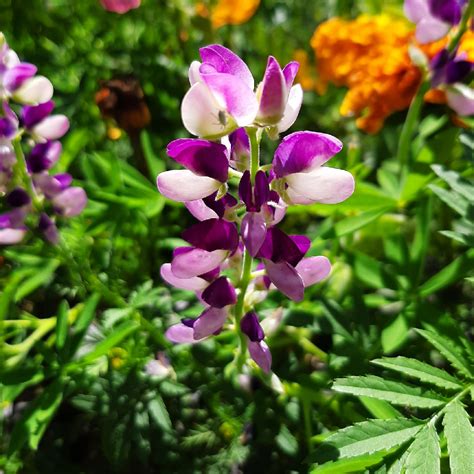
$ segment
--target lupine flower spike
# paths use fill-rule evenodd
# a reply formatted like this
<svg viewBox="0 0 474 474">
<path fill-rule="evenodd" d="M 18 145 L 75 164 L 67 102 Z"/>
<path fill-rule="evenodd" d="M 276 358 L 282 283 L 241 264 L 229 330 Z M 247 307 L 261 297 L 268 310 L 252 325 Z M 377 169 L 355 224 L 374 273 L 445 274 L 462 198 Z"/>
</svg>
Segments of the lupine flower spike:
<svg viewBox="0 0 474 474">
<path fill-rule="evenodd" d="M 189 245 L 175 249 L 172 261 L 161 266 L 161 276 L 170 285 L 194 292 L 205 308 L 196 318 L 185 318 L 167 330 L 166 337 L 174 343 L 196 343 L 231 327 L 238 332 L 241 345 L 236 361 L 241 370 L 248 354 L 265 373 L 271 372 L 272 359 L 258 315 L 257 306 L 270 291 L 277 289 L 293 301 L 302 301 L 306 287 L 318 283 L 329 275 L 331 268 L 329 260 L 323 256 L 305 257 L 311 246 L 310 240 L 302 235 L 288 235 L 277 227 L 289 205 L 320 203 L 335 204 L 347 199 L 354 191 L 354 178 L 346 171 L 324 166 L 341 149 L 343 144 L 336 138 L 325 134 L 307 131 L 293 133 L 285 137 L 277 148 L 271 166 L 261 167 L 259 160 L 259 144 L 264 130 L 273 140 L 295 123 L 302 101 L 302 87 L 293 84 L 299 65 L 294 61 L 282 69 L 275 58 L 269 57 L 263 80 L 256 88 L 250 71 L 245 63 L 231 51 L 218 44 L 200 49 L 202 62 L 192 62 L 189 72 L 191 87 L 183 100 L 181 110 L 184 125 L 196 138 L 174 140 L 167 147 L 167 154 L 186 169 L 165 171 L 157 176 L 158 191 L 170 199 L 182 202 L 199 222 L 184 231 L 182 236 Z"/>
<path fill-rule="evenodd" d="M 56 226 L 56 217 L 71 217 L 80 213 L 86 205 L 87 199 L 84 189 L 71 186 L 72 178 L 69 174 L 49 174 L 51 170 L 57 162 L 62 150 L 61 144 L 58 140 L 68 131 L 69 122 L 66 116 L 52 113 L 54 109 L 54 103 L 51 99 L 53 94 L 53 86 L 47 78 L 36 75 L 37 67 L 31 64 L 21 62 L 15 52 L 10 48 L 0 32 L 0 195 L 6 196 L 0 204 L 0 245 L 13 244 L 21 242 L 29 229 L 35 229 L 48 241 L 54 244 L 58 242 L 59 236 Z"/>
</svg>

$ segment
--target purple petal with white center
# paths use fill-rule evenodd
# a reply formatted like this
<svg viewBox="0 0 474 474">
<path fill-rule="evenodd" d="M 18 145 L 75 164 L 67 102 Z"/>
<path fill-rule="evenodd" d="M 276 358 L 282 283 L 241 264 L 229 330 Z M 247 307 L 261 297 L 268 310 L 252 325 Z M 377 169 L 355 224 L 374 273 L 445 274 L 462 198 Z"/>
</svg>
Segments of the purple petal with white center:
<svg viewBox="0 0 474 474">
<path fill-rule="evenodd" d="M 32 64 L 26 63 L 21 63 L 11 68 L 7 69 L 3 77 L 3 85 L 7 90 L 11 92 L 19 88 L 25 80 L 30 78 L 35 75 L 37 71 L 37 67 Z"/>
<path fill-rule="evenodd" d="M 44 143 L 39 143 L 34 146 L 27 158 L 27 163 L 28 171 L 32 173 L 38 173 L 50 169 L 57 161 L 62 150 L 62 144 L 58 141 L 48 141 Z"/>
<path fill-rule="evenodd" d="M 172 270 L 170 263 L 166 263 L 161 266 L 160 270 L 160 274 L 163 279 L 169 284 L 177 288 L 186 290 L 195 291 L 202 291 L 208 286 L 208 282 L 202 278 L 197 276 L 189 278 L 180 278 L 176 277 Z"/>
<path fill-rule="evenodd" d="M 278 289 L 280 291 L 289 298 L 295 301 L 302 301 L 304 297 L 304 284 L 302 279 L 294 267 L 287 262 L 284 261 L 275 263 L 270 260 L 264 260 L 267 275 L 270 280 Z"/>
<path fill-rule="evenodd" d="M 207 308 L 201 315 L 194 323 L 193 327 L 194 333 L 194 339 L 201 339 L 205 337 L 209 336 L 220 330 L 224 324 L 227 318 L 228 314 L 227 309 L 223 308 Z"/>
<path fill-rule="evenodd" d="M 208 219 L 208 220 L 197 223 L 184 231 L 182 235 L 185 240 L 195 247 L 203 249 L 210 252 L 215 250 L 222 249 L 228 250 L 234 252 L 237 248 L 239 241 L 239 236 L 235 224 L 226 221 L 222 219 Z"/>
<path fill-rule="evenodd" d="M 230 50 L 218 44 L 214 44 L 206 47 L 200 48 L 199 52 L 202 60 L 206 63 L 212 65 L 216 72 L 230 74 L 240 79 L 246 86 L 252 90 L 254 89 L 254 79 L 248 67 L 242 59 Z"/>
<path fill-rule="evenodd" d="M 326 257 L 322 256 L 316 256 L 314 257 L 309 257 L 301 260 L 295 268 L 299 274 L 303 281 L 305 287 L 312 285 L 326 278 L 329 274 L 331 270 L 331 265 L 329 261 Z"/>
<path fill-rule="evenodd" d="M 191 249 L 186 252 L 174 256 L 171 265 L 172 272 L 177 278 L 186 279 L 202 275 L 213 270 L 221 265 L 228 255 L 228 251 L 222 250 L 207 251 L 202 249 L 197 248 L 195 249 Z"/>
<path fill-rule="evenodd" d="M 293 61 L 289 63 L 283 68 L 283 75 L 285 79 L 286 86 L 288 91 L 290 90 L 293 84 L 295 78 L 299 69 L 299 63 L 295 61 Z"/>
<path fill-rule="evenodd" d="M 289 197 L 292 198 L 292 191 L 297 195 L 295 197 L 301 196 L 311 202 L 316 202 L 328 204 L 340 203 L 352 195 L 355 184 L 353 176 L 348 171 L 327 167 L 320 167 L 310 172 L 304 173 L 294 173 L 285 177 L 288 187 L 286 191 Z"/>
<path fill-rule="evenodd" d="M 299 83 L 291 88 L 289 94 L 285 109 L 282 118 L 276 127 L 278 133 L 282 133 L 289 129 L 293 125 L 297 118 L 303 101 L 303 89 Z"/>
<path fill-rule="evenodd" d="M 252 124 L 257 114 L 259 106 L 254 92 L 243 82 L 234 76 L 227 74 L 201 74 L 204 81 L 219 105 L 232 117 L 238 127 L 244 127 Z"/>
<path fill-rule="evenodd" d="M 170 327 L 165 333 L 165 337 L 172 342 L 177 343 L 194 343 L 198 342 L 194 337 L 194 331 L 193 327 L 189 327 L 182 323 L 178 323 Z"/>
<path fill-rule="evenodd" d="M 219 138 L 232 132 L 237 126 L 233 120 L 228 120 L 224 109 L 225 105 L 219 103 L 208 88 L 204 83 L 198 82 L 191 87 L 184 97 L 181 106 L 181 114 L 183 123 L 186 129 L 192 134 L 200 137 L 213 138 Z M 226 121 L 222 122 L 219 118 L 224 111 Z"/>
<path fill-rule="evenodd" d="M 267 345 L 264 341 L 256 342 L 249 341 L 248 348 L 250 356 L 265 373 L 269 373 L 271 370 L 272 358 L 270 350 Z"/>
<path fill-rule="evenodd" d="M 59 238 L 58 230 L 54 221 L 50 219 L 48 215 L 44 213 L 41 213 L 40 218 L 38 224 L 38 228 L 43 235 L 47 241 L 54 245 L 58 244 Z"/>
<path fill-rule="evenodd" d="M 188 170 L 170 170 L 159 174 L 157 178 L 157 187 L 161 194 L 170 199 L 181 202 L 192 201 L 204 198 L 212 194 L 220 187 L 222 183 L 212 178 L 205 176 L 199 176 Z"/>
<path fill-rule="evenodd" d="M 249 212 L 244 217 L 241 224 L 241 233 L 245 246 L 252 257 L 255 257 L 258 253 L 266 237 L 266 225 L 265 220 L 259 213 Z"/>
<path fill-rule="evenodd" d="M 212 307 L 217 308 L 222 308 L 229 305 L 233 305 L 237 302 L 237 298 L 236 293 L 234 288 L 226 277 L 221 276 L 209 285 L 203 292 L 201 296 L 202 300 Z"/>
<path fill-rule="evenodd" d="M 25 80 L 22 84 L 14 93 L 14 97 L 19 103 L 32 105 L 41 104 L 48 101 L 52 98 L 54 90 L 52 84 L 48 79 L 42 76 L 36 76 Z"/>
<path fill-rule="evenodd" d="M 474 115 L 474 89 L 466 85 L 462 84 L 456 84 L 446 89 L 447 102 L 450 107 L 460 116 L 469 116 Z"/>
<path fill-rule="evenodd" d="M 265 336 L 263 329 L 260 324 L 257 316 L 255 312 L 248 312 L 242 317 L 240 324 L 241 331 L 253 342 L 259 342 L 263 340 Z"/>
<path fill-rule="evenodd" d="M 6 228 L 4 229 L 0 229 L 0 245 L 9 245 L 19 243 L 24 237 L 27 231 L 26 229 L 10 228 Z"/>
<path fill-rule="evenodd" d="M 279 64 L 274 57 L 269 56 L 267 65 L 262 84 L 259 86 L 260 94 L 260 100 L 259 107 L 256 119 L 258 123 L 265 125 L 274 125 L 279 122 L 283 115 L 288 97 L 288 91 L 286 85 L 285 78 Z"/>
<path fill-rule="evenodd" d="M 33 106 L 24 106 L 21 111 L 21 118 L 22 122 L 25 127 L 30 129 L 32 128 L 43 120 L 48 116 L 49 116 L 54 108 L 54 102 L 50 100 L 46 102 L 39 105 Z"/>
<path fill-rule="evenodd" d="M 277 148 L 275 152 L 273 163 L 273 169 L 277 178 L 280 178 L 294 173 L 298 173 L 311 170 L 317 168 L 329 160 L 342 149 L 342 144 L 340 140 L 328 134 L 305 131 L 300 132 L 296 132 L 285 137 Z"/>
<path fill-rule="evenodd" d="M 167 150 L 168 155 L 194 173 L 201 176 L 207 176 L 215 179 L 221 182 L 226 182 L 228 177 L 228 171 L 229 163 L 227 155 L 227 150 L 224 145 L 206 140 L 198 139 L 179 139 L 173 141 L 168 145 Z"/>
<path fill-rule="evenodd" d="M 189 212 L 197 219 L 201 221 L 220 217 L 215 211 L 208 207 L 202 199 L 190 201 L 184 203 Z"/>
<path fill-rule="evenodd" d="M 53 115 L 46 118 L 39 123 L 32 129 L 32 133 L 44 139 L 49 140 L 55 140 L 62 137 L 69 129 L 69 120 L 65 115 L 59 114 L 57 115 Z"/>
<path fill-rule="evenodd" d="M 87 204 L 87 196 L 84 190 L 79 187 L 70 187 L 56 195 L 52 200 L 52 203 L 56 212 L 57 212 L 65 217 L 74 217 L 81 213 Z"/>
</svg>

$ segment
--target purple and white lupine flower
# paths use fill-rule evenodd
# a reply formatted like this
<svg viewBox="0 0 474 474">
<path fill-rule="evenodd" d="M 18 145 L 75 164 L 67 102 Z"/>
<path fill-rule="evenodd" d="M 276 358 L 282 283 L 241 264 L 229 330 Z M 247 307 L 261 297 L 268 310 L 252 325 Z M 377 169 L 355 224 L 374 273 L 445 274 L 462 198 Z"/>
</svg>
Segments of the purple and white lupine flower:
<svg viewBox="0 0 474 474">
<path fill-rule="evenodd" d="M 277 227 L 289 205 L 318 202 L 331 204 L 340 202 L 349 197 L 354 189 L 354 178 L 346 171 L 322 166 L 342 149 L 342 142 L 329 135 L 312 132 L 298 132 L 285 137 L 277 149 L 271 165 L 260 166 L 258 147 L 264 131 L 273 139 L 293 124 L 298 114 L 302 98 L 301 87 L 292 85 L 299 65 L 293 62 L 281 69 L 275 58 L 269 58 L 263 81 L 254 93 L 254 82 L 249 69 L 239 57 L 219 44 L 200 49 L 202 63 L 194 62 L 190 68 L 191 88 L 183 100 L 182 117 L 187 130 L 201 138 L 174 140 L 167 148 L 168 155 L 187 169 L 166 171 L 157 175 L 158 190 L 168 198 L 184 203 L 191 214 L 199 221 L 184 232 L 182 237 L 191 245 L 175 249 L 171 263 L 162 264 L 160 272 L 163 279 L 176 288 L 193 291 L 205 308 L 196 319 L 187 318 L 169 328 L 165 336 L 174 343 L 195 343 L 231 327 L 241 334 L 242 347 L 236 361 L 241 370 L 247 352 L 266 374 L 271 370 L 272 357 L 254 308 L 267 297 L 269 291 L 278 290 L 295 301 L 302 301 L 306 287 L 322 281 L 331 272 L 331 264 L 325 256 L 306 256 L 312 244 L 307 237 L 300 235 L 287 235 Z"/>
<path fill-rule="evenodd" d="M 5 204 L 7 212 L 0 215 L 0 244 L 11 244 L 18 243 L 26 236 L 28 228 L 36 230 L 44 239 L 53 244 L 59 243 L 59 236 L 56 224 L 56 217 L 72 217 L 81 213 L 87 202 L 87 196 L 82 188 L 72 186 L 72 177 L 67 173 L 52 175 L 48 172 L 58 162 L 62 149 L 59 139 L 67 132 L 69 125 L 67 117 L 61 114 L 53 115 L 54 103 L 51 99 L 53 94 L 53 88 L 49 80 L 41 76 L 36 76 L 37 68 L 33 65 L 21 62 L 15 52 L 9 48 L 0 32 L 0 99 L 2 106 L 0 110 L 0 192 L 6 194 Z M 20 111 L 19 118 L 10 106 L 16 102 Z M 19 149 L 12 145 L 19 142 Z M 21 183 L 22 188 L 14 188 Z M 22 169 L 17 170 L 19 164 Z"/>
<path fill-rule="evenodd" d="M 439 40 L 448 34 L 452 27 L 458 25 L 462 17 L 463 9 L 467 4 L 467 0 L 405 0 L 404 5 L 404 11 L 407 18 L 411 21 L 416 24 L 416 39 L 422 44 Z"/>
</svg>

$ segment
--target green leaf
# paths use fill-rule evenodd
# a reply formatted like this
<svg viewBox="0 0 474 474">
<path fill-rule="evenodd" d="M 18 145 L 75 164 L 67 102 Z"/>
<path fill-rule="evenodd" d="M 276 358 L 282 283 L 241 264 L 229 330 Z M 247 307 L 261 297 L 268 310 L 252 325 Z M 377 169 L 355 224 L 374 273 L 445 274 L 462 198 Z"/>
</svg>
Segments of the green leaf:
<svg viewBox="0 0 474 474">
<path fill-rule="evenodd" d="M 416 264 L 421 265 L 428 248 L 428 244 L 431 233 L 430 225 L 432 220 L 432 200 L 430 196 L 428 199 L 425 199 L 418 205 L 416 219 L 416 225 L 415 236 L 410 251 L 411 257 L 411 261 Z"/>
<path fill-rule="evenodd" d="M 362 403 L 365 407 L 371 414 L 377 418 L 382 419 L 388 419 L 399 418 L 402 416 L 400 412 L 391 405 L 385 401 L 367 397 L 361 396 L 359 398 Z"/>
<path fill-rule="evenodd" d="M 329 456 L 333 457 L 337 455 L 337 459 L 348 458 L 370 454 L 381 451 L 388 451 L 395 447 L 397 447 L 414 437 L 422 426 L 418 421 L 402 418 L 396 418 L 388 420 L 370 420 L 361 422 L 349 427 L 339 430 L 327 438 L 318 449 L 315 454 L 315 458 Z"/>
<path fill-rule="evenodd" d="M 440 473 L 440 460 L 441 452 L 439 442 L 439 438 L 435 428 L 432 424 L 428 424 L 419 432 L 411 445 L 408 449 L 408 454 L 405 463 L 405 470 L 406 474 L 436 474 Z"/>
<path fill-rule="evenodd" d="M 18 451 L 26 442 L 32 450 L 36 450 L 43 435 L 52 418 L 59 407 L 63 394 L 63 382 L 57 379 L 46 388 L 28 407 L 23 414 L 22 418 L 14 426 L 9 447 L 11 453 Z"/>
<path fill-rule="evenodd" d="M 356 472 L 362 472 L 369 467 L 380 463 L 383 459 L 384 453 L 373 453 L 375 454 L 361 456 L 333 461 L 328 462 L 323 465 L 317 465 L 312 467 L 311 474 L 336 474 Z"/>
<path fill-rule="evenodd" d="M 469 202 L 474 202 L 474 185 L 463 179 L 461 177 L 457 172 L 444 169 L 441 165 L 432 165 L 431 167 L 436 174 L 447 183 L 455 192 L 460 194 L 466 198 Z"/>
<path fill-rule="evenodd" d="M 472 378 L 469 362 L 465 359 L 460 350 L 459 351 L 455 342 L 445 337 L 431 331 L 419 329 L 415 330 L 435 347 L 451 364 L 455 368 L 461 373 L 470 378 Z"/>
<path fill-rule="evenodd" d="M 275 439 L 276 442 L 283 452 L 290 456 L 295 456 L 297 453 L 299 448 L 297 439 L 294 436 L 288 429 L 286 426 L 282 425 L 281 429 L 279 433 Z"/>
<path fill-rule="evenodd" d="M 61 350 L 64 346 L 66 341 L 68 326 L 68 316 L 69 306 L 66 300 L 62 300 L 60 304 L 58 310 L 56 324 L 56 338 L 55 343 L 58 350 Z"/>
<path fill-rule="evenodd" d="M 410 329 L 404 313 L 402 312 L 386 327 L 382 330 L 381 337 L 381 341 L 383 350 L 386 355 L 393 352 L 404 344 L 408 337 Z"/>
<path fill-rule="evenodd" d="M 354 272 L 358 279 L 371 288 L 379 289 L 384 288 L 395 288 L 396 284 L 394 280 L 384 269 L 382 264 L 377 260 L 365 254 L 358 252 L 354 252 L 352 264 Z"/>
<path fill-rule="evenodd" d="M 434 408 L 439 407 L 445 404 L 446 400 L 434 393 L 429 391 L 424 391 L 420 388 L 411 386 L 398 382 L 383 379 L 376 376 L 369 375 L 367 376 L 355 376 L 336 379 L 333 385 L 334 390 L 341 393 L 346 393 L 358 396 L 365 396 L 387 401 L 396 405 L 424 408 Z"/>
<path fill-rule="evenodd" d="M 443 370 L 432 366 L 424 362 L 414 359 L 400 356 L 395 358 L 384 358 L 371 361 L 374 364 L 399 372 L 408 376 L 416 378 L 423 382 L 433 384 L 441 388 L 449 389 L 453 389 L 453 390 L 462 388 L 462 383 Z"/>
<path fill-rule="evenodd" d="M 458 400 L 448 405 L 443 421 L 444 429 L 447 441 L 450 458 L 450 462 L 451 474 L 465 474 L 474 472 L 474 433 L 470 422 L 469 415 Z"/>
<path fill-rule="evenodd" d="M 172 428 L 172 423 L 167 409 L 165 404 L 163 400 L 159 394 L 155 394 L 155 398 L 152 399 L 148 405 L 148 409 L 150 416 L 155 422 L 159 426 L 166 431 L 170 431 Z"/>
<path fill-rule="evenodd" d="M 444 189 L 438 186 L 432 184 L 428 186 L 437 196 L 441 200 L 455 211 L 462 216 L 466 215 L 469 208 L 469 202 L 462 196 L 457 193 L 450 191 Z"/>
<path fill-rule="evenodd" d="M 423 284 L 418 290 L 421 297 L 426 297 L 447 286 L 459 280 L 469 271 L 473 269 L 474 265 L 474 251 L 471 250 L 462 255 L 449 264 Z"/>
<path fill-rule="evenodd" d="M 54 275 L 55 270 L 56 270 L 60 263 L 60 260 L 52 259 L 44 265 L 40 267 L 36 267 L 32 272 L 32 275 L 24 280 L 18 287 L 16 291 L 14 301 L 18 302 L 28 295 L 41 286 L 46 286 L 50 282 Z"/>
<path fill-rule="evenodd" d="M 149 133 L 143 129 L 140 135 L 140 140 L 146 162 L 151 175 L 156 176 L 160 173 L 165 170 L 165 163 L 163 159 L 162 159 L 154 153 Z"/>
<path fill-rule="evenodd" d="M 85 303 L 83 308 L 76 320 L 74 325 L 74 329 L 76 333 L 81 333 L 85 331 L 89 326 L 93 319 L 95 315 L 95 310 L 98 303 L 100 299 L 100 294 L 94 293 Z"/>
</svg>

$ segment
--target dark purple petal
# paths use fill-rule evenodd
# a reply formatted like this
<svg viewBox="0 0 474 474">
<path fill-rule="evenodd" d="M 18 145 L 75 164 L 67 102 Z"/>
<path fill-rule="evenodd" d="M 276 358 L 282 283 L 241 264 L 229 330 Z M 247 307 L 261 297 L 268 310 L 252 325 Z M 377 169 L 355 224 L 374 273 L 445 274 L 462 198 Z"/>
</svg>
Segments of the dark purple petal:
<svg viewBox="0 0 474 474">
<path fill-rule="evenodd" d="M 283 70 L 283 73 L 288 91 L 290 90 L 299 69 L 299 63 L 295 61 L 292 61 L 285 66 Z"/>
<path fill-rule="evenodd" d="M 24 106 L 21 111 L 21 117 L 23 125 L 27 128 L 31 128 L 40 122 L 50 114 L 54 108 L 54 102 L 50 100 L 44 103 L 34 106 Z"/>
<path fill-rule="evenodd" d="M 63 174 L 58 174 L 54 175 L 54 177 L 60 184 L 62 190 L 66 189 L 72 182 L 72 177 L 70 174 L 66 173 L 61 173 Z"/>
<path fill-rule="evenodd" d="M 306 171 L 322 165 L 342 149 L 342 143 L 336 138 L 327 134 L 305 131 L 300 132 L 296 132 L 285 137 L 280 144 L 275 152 L 273 163 L 273 168 L 277 178 L 281 178 L 289 174 Z"/>
<path fill-rule="evenodd" d="M 31 201 L 30 197 L 26 191 L 21 188 L 16 188 L 10 192 L 6 198 L 6 202 L 12 207 L 21 207 L 29 204 Z"/>
<path fill-rule="evenodd" d="M 460 21 L 462 14 L 462 8 L 467 1 L 468 0 L 428 0 L 429 7 L 432 15 L 437 18 L 445 22 L 449 23 L 453 25 L 457 25 Z"/>
<path fill-rule="evenodd" d="M 217 267 L 203 274 L 200 274 L 199 277 L 210 282 L 211 282 L 219 276 L 220 272 L 220 267 Z"/>
<path fill-rule="evenodd" d="M 254 193 L 254 199 L 256 210 L 256 212 L 260 211 L 261 206 L 266 203 L 269 199 L 270 193 L 269 182 L 267 177 L 264 171 L 258 171 L 255 178 Z"/>
<path fill-rule="evenodd" d="M 259 110 L 257 116 L 257 120 L 259 124 L 273 125 L 277 124 L 281 119 L 283 115 L 288 97 L 288 91 L 286 85 L 285 78 L 279 64 L 274 57 L 270 56 L 268 59 L 267 65 L 262 83 L 259 87 L 260 95 Z"/>
<path fill-rule="evenodd" d="M 201 296 L 202 300 L 208 304 L 212 307 L 218 308 L 222 308 L 226 306 L 235 304 L 237 300 L 236 293 L 234 288 L 226 277 L 223 276 L 218 278 L 207 287 L 203 292 Z"/>
<path fill-rule="evenodd" d="M 245 246 L 252 257 L 255 257 L 258 253 L 266 237 L 266 225 L 264 217 L 259 213 L 249 212 L 243 217 L 241 225 L 241 233 Z"/>
<path fill-rule="evenodd" d="M 211 177 L 221 182 L 226 182 L 228 177 L 228 170 L 229 164 L 226 147 L 222 144 L 200 139 L 178 139 L 170 143 L 167 148 L 168 155 L 191 171 L 198 175 Z"/>
<path fill-rule="evenodd" d="M 265 336 L 263 329 L 260 324 L 257 316 L 255 312 L 249 312 L 245 314 L 240 323 L 241 331 L 253 342 L 259 342 L 263 340 Z"/>
<path fill-rule="evenodd" d="M 15 90 L 20 87 L 23 82 L 27 79 L 35 75 L 38 68 L 32 64 L 26 63 L 20 63 L 6 71 L 3 78 L 3 84 L 6 89 L 11 92 Z"/>
<path fill-rule="evenodd" d="M 230 50 L 218 44 L 214 44 L 206 47 L 200 48 L 199 52 L 203 63 L 207 63 L 216 72 L 229 74 L 237 77 L 246 84 L 252 91 L 254 87 L 254 79 L 248 67 L 243 60 Z"/>
<path fill-rule="evenodd" d="M 209 252 L 220 249 L 234 251 L 236 250 L 239 242 L 239 236 L 235 224 L 226 221 L 221 219 L 208 219 L 208 220 L 197 223 L 183 232 L 183 238 L 195 247 L 209 251 Z"/>
<path fill-rule="evenodd" d="M 270 351 L 268 347 L 264 341 L 256 342 L 249 341 L 248 348 L 250 356 L 265 373 L 269 373 L 271 369 L 272 360 L 272 356 Z"/>
<path fill-rule="evenodd" d="M 295 301 L 302 301 L 304 297 L 304 283 L 301 277 L 293 266 L 286 262 L 281 262 L 275 263 L 269 260 L 264 260 L 265 265 L 268 277 L 275 286 L 284 294 L 289 298 Z"/>
<path fill-rule="evenodd" d="M 300 251 L 304 256 L 311 246 L 311 241 L 307 236 L 303 235 L 291 235 L 290 237 L 292 240 L 297 246 Z"/>
<path fill-rule="evenodd" d="M 473 69 L 474 63 L 464 60 L 456 60 L 449 62 L 446 68 L 446 84 L 452 84 L 458 82 L 462 82 L 470 73 Z"/>
<path fill-rule="evenodd" d="M 291 266 L 296 266 L 305 254 L 300 249 L 293 239 L 276 227 L 273 227 L 269 229 L 268 228 L 265 240 L 256 257 L 268 259 L 274 262 L 279 262 L 283 261 L 288 262 Z"/>
<path fill-rule="evenodd" d="M 15 134 L 17 130 L 17 128 L 16 124 L 9 119 L 5 117 L 1 118 L 0 119 L 0 138 L 12 138 Z"/>
<path fill-rule="evenodd" d="M 239 186 L 239 195 L 240 199 L 244 202 L 248 210 L 253 208 L 253 204 L 252 187 L 250 173 L 247 169 L 243 174 L 242 178 L 240 179 Z"/>
<path fill-rule="evenodd" d="M 57 228 L 55 223 L 51 220 L 47 214 L 41 212 L 40 218 L 38 224 L 38 228 L 43 234 L 47 241 L 55 245 L 59 242 L 59 236 Z"/>
<path fill-rule="evenodd" d="M 46 141 L 48 142 L 36 144 L 31 151 L 27 159 L 28 172 L 37 173 L 50 169 L 57 161 L 62 150 L 61 142 L 56 141 Z"/>
<path fill-rule="evenodd" d="M 237 201 L 231 194 L 227 193 L 222 199 L 216 200 L 217 193 L 213 193 L 212 195 L 205 198 L 203 200 L 206 206 L 213 210 L 220 218 L 224 217 L 226 209 L 233 207 L 237 205 Z"/>
</svg>

